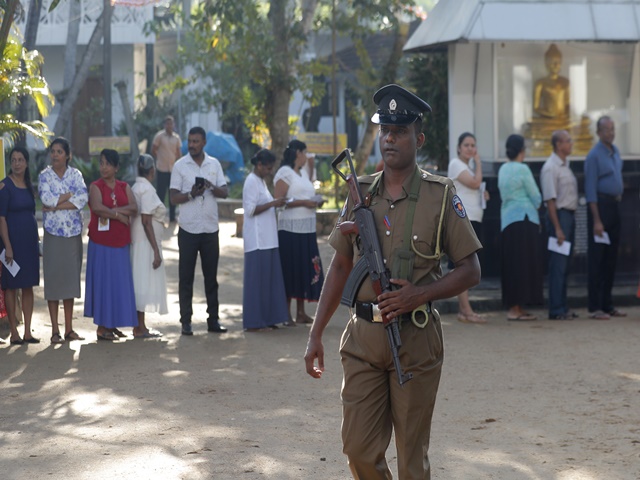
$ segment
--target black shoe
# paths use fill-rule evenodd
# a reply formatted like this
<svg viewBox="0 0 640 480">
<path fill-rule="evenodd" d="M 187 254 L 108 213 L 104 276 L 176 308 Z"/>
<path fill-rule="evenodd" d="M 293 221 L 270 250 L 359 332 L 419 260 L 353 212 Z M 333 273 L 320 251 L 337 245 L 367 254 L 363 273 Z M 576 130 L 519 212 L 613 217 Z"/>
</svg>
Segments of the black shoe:
<svg viewBox="0 0 640 480">
<path fill-rule="evenodd" d="M 225 333 L 229 330 L 227 328 L 217 323 L 213 324 L 208 327 L 208 332 L 215 333 Z"/>
<path fill-rule="evenodd" d="M 193 335 L 193 331 L 192 328 L 191 323 L 183 323 L 181 333 L 182 335 L 191 336 Z"/>
</svg>

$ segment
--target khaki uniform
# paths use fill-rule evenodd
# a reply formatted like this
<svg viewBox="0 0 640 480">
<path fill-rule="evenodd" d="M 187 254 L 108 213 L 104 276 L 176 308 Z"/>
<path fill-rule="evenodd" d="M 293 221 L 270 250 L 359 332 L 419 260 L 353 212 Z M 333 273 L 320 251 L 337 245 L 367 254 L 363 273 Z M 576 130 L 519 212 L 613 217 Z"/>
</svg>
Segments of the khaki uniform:
<svg viewBox="0 0 640 480">
<path fill-rule="evenodd" d="M 402 321 L 400 361 L 405 373 L 411 372 L 414 378 L 402 386 L 398 384 L 385 329 L 382 323 L 371 323 L 352 314 L 341 340 L 340 350 L 344 373 L 342 393 L 343 409 L 343 446 L 354 478 L 370 480 L 392 478 L 384 456 L 395 428 L 399 476 L 401 480 L 430 478 L 428 451 L 431 421 L 443 359 L 443 341 L 439 315 L 431 313 L 427 327 L 419 328 L 410 321 Z M 418 201 L 413 220 L 412 236 L 415 250 L 426 256 L 434 256 L 443 200 L 445 205 L 441 231 L 440 249 L 455 263 L 482 248 L 457 197 L 451 180 L 420 171 L 421 178 Z M 403 194 L 394 201 L 385 190 L 382 180 L 371 199 L 370 208 L 373 212 L 384 258 L 390 271 L 394 271 L 393 252 L 404 240 L 412 176 L 403 183 Z M 411 283 L 426 286 L 442 276 L 439 259 L 425 259 L 416 254 Z M 330 244 L 339 253 L 353 258 L 354 264 L 360 259 L 355 235 L 343 235 L 336 227 L 330 237 Z M 358 292 L 357 301 L 372 303 L 377 299 L 368 277 Z M 359 179 L 364 198 L 379 173 Z M 340 221 L 353 220 L 352 202 L 349 198 L 342 212 Z M 449 187 L 445 198 L 445 185 Z"/>
</svg>

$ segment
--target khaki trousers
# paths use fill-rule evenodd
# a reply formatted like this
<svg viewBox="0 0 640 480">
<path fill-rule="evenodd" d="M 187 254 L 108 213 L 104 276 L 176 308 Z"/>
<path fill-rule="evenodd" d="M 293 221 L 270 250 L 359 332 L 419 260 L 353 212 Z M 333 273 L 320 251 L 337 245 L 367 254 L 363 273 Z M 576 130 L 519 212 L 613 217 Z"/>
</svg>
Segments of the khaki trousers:
<svg viewBox="0 0 640 480">
<path fill-rule="evenodd" d="M 342 429 L 343 451 L 347 456 L 352 475 L 357 480 L 391 479 L 392 475 L 388 467 L 385 456 L 394 429 L 395 431 L 399 479 L 404 480 L 430 480 L 430 466 L 428 456 L 431 423 L 443 360 L 443 349 L 442 330 L 438 316 L 432 314 L 426 327 L 422 330 L 409 322 L 401 323 L 401 338 L 400 361 L 404 371 L 413 373 L 413 379 L 401 386 L 398 382 L 385 329 L 381 323 L 371 323 L 354 316 L 349 321 L 342 336 L 340 350 L 344 374 L 341 396 L 343 404 L 343 420 Z"/>
</svg>

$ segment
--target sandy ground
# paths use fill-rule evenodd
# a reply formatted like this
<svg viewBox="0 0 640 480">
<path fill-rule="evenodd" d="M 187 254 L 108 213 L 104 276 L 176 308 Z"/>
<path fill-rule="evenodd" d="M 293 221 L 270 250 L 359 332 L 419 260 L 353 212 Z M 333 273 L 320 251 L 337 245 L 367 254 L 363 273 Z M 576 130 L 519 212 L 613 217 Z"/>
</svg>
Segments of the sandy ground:
<svg viewBox="0 0 640 480">
<path fill-rule="evenodd" d="M 233 238 L 234 224 L 221 225 L 222 259 L 219 272 L 222 323 L 230 328 L 228 335 L 207 334 L 202 278 L 196 277 L 194 337 L 180 337 L 177 298 L 177 240 L 169 234 L 163 243 L 169 279 L 170 314 L 162 317 L 150 314 L 148 323 L 164 333 L 163 339 L 96 343 L 92 321 L 82 317 L 82 299 L 76 303 L 75 328 L 88 340 L 54 347 L 49 344 L 50 324 L 41 288 L 37 288 L 34 335 L 43 339 L 43 344 L 0 348 L 0 478 L 5 479 L 308 479 L 344 479 L 350 477 L 340 442 L 341 411 L 339 393 L 342 378 L 337 348 L 347 315 L 341 309 L 325 333 L 326 371 L 322 381 L 309 378 L 304 371 L 303 354 L 309 328 L 301 326 L 263 333 L 243 333 L 241 321 L 242 240 Z M 451 314 L 443 317 L 446 358 L 433 424 L 431 454 L 434 479 L 536 479 L 583 480 L 640 478 L 640 307 L 629 309 L 630 317 L 607 322 L 580 319 L 570 322 L 542 321 L 509 325 L 503 312 L 490 313 L 488 326 L 460 325 Z M 331 250 L 321 238 L 324 266 L 328 266 Z M 394 447 L 387 452 L 390 464 L 395 471 Z"/>
</svg>

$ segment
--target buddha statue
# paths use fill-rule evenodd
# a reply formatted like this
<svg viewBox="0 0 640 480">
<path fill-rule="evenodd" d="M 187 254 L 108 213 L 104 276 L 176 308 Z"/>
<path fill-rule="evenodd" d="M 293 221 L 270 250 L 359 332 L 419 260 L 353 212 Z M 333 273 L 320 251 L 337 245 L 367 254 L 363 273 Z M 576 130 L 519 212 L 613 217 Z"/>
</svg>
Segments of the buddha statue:
<svg viewBox="0 0 640 480">
<path fill-rule="evenodd" d="M 545 63 L 548 75 L 535 81 L 533 96 L 533 109 L 534 115 L 530 123 L 525 124 L 524 135 L 529 141 L 529 150 L 531 155 L 544 157 L 550 155 L 552 149 L 550 142 L 551 135 L 556 130 L 566 130 L 571 132 L 574 142 L 573 155 L 582 155 L 588 153 L 593 143 L 593 137 L 590 131 L 590 119 L 585 114 L 578 122 L 572 122 L 570 114 L 570 84 L 568 79 L 560 75 L 562 63 L 562 55 L 556 44 L 551 44 L 545 54 Z"/>
</svg>

